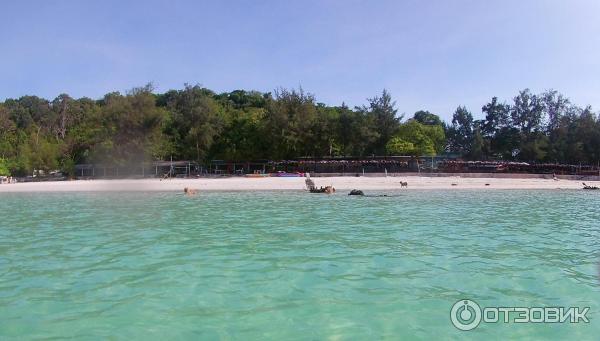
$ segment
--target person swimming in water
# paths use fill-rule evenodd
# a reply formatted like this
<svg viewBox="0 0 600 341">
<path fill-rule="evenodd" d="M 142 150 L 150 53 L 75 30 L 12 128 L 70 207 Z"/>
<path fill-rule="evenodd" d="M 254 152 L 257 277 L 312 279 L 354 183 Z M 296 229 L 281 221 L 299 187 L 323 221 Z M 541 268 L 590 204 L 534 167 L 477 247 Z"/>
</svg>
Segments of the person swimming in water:
<svg viewBox="0 0 600 341">
<path fill-rule="evenodd" d="M 192 196 L 197 194 L 197 190 L 186 187 L 184 189 L 184 194 L 188 196 Z"/>
</svg>

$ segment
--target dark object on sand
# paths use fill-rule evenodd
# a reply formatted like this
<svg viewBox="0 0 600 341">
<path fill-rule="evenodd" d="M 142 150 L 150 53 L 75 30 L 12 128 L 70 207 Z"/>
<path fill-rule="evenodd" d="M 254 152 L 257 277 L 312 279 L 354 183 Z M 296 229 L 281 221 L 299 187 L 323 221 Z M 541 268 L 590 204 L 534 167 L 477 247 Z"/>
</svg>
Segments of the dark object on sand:
<svg viewBox="0 0 600 341">
<path fill-rule="evenodd" d="M 353 190 L 352 189 L 348 195 L 355 195 L 362 196 L 364 195 L 363 191 L 354 189 Z"/>
<path fill-rule="evenodd" d="M 408 182 L 404 182 L 400 181 L 401 188 L 408 187 Z"/>
<path fill-rule="evenodd" d="M 451 186 L 456 186 L 459 184 L 456 183 L 452 183 Z"/>
<path fill-rule="evenodd" d="M 584 183 L 583 182 L 584 187 L 582 188 L 585 190 L 600 190 L 600 188 L 596 186 L 590 186 Z"/>
<path fill-rule="evenodd" d="M 490 184 L 488 183 L 486 183 L 485 186 L 490 186 Z"/>
</svg>

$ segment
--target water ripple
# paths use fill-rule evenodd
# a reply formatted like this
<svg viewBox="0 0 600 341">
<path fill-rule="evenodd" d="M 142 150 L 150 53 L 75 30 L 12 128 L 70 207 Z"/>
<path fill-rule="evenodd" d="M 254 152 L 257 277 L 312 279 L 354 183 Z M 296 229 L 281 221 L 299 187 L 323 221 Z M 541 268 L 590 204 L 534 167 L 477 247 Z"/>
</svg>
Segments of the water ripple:
<svg viewBox="0 0 600 341">
<path fill-rule="evenodd" d="M 477 300 L 481 305 L 520 306 L 591 306 L 590 316 L 598 317 L 598 267 L 600 255 L 599 195 L 578 191 L 407 191 L 396 197 L 364 198 L 311 195 L 301 192 L 237 193 L 204 193 L 192 198 L 172 193 L 3 194 L 0 198 L 0 207 L 11 213 L 0 220 L 0 339 L 106 338 L 255 339 L 375 339 L 430 338 L 434 336 L 462 337 L 449 322 L 448 312 L 454 301 L 466 297 Z M 479 336 L 565 338 L 572 335 L 592 339 L 600 332 L 600 323 L 583 326 L 563 325 L 544 328 L 528 325 L 509 328 L 490 324 L 477 331 Z"/>
</svg>

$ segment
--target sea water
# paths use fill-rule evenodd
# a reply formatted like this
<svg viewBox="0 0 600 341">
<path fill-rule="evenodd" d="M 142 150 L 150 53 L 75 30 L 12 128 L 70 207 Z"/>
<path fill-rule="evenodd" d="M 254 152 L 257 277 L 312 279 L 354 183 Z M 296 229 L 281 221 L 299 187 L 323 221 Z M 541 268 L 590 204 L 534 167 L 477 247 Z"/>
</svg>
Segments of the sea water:
<svg viewBox="0 0 600 341">
<path fill-rule="evenodd" d="M 532 191 L 508 190 L 411 190 L 391 192 L 389 197 L 354 197 L 340 193 L 328 195 L 299 192 L 204 192 L 190 198 L 180 193 L 104 193 L 0 194 L 0 340 L 71 338 L 83 339 L 332 340 L 500 338 L 597 339 L 600 334 L 600 282 L 598 276 L 600 256 L 600 193 L 562 190 Z M 454 328 L 449 315 L 453 303 L 468 298 L 482 307 L 589 307 L 588 323 L 523 323 L 482 323 L 469 332 Z"/>
</svg>

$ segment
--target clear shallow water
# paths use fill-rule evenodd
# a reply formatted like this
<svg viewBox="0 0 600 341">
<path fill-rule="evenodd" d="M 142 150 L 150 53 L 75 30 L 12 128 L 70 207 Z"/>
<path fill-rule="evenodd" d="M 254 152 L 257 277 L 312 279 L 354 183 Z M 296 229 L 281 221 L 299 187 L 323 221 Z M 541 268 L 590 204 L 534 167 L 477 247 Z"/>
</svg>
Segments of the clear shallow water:
<svg viewBox="0 0 600 341">
<path fill-rule="evenodd" d="M 529 337 L 563 339 L 596 339 L 600 332 L 600 282 L 597 276 L 600 257 L 599 193 L 577 191 L 404 191 L 397 197 L 371 198 L 349 197 L 341 193 L 331 196 L 291 192 L 249 193 L 239 192 L 205 193 L 189 198 L 177 193 L 153 193 L 1 194 L 0 202 L 0 339 L 49 339 L 59 337 L 128 339 L 281 339 L 334 340 Z M 589 324 L 483 324 L 471 332 L 460 332 L 450 324 L 449 311 L 453 303 L 462 298 L 471 298 L 483 306 L 590 306 Z"/>
</svg>

